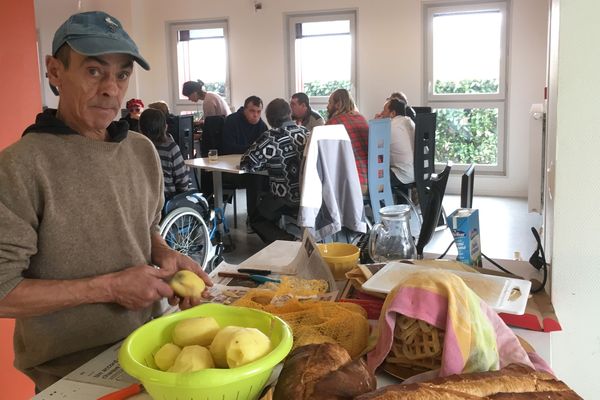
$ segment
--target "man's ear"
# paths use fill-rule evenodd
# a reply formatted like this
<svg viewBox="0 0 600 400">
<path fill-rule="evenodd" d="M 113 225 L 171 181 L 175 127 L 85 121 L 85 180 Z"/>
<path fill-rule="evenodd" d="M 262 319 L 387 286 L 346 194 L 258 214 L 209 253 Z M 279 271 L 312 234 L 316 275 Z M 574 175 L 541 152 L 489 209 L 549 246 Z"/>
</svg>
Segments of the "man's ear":
<svg viewBox="0 0 600 400">
<path fill-rule="evenodd" d="M 48 78 L 50 84 L 60 89 L 61 74 L 64 69 L 61 61 L 54 57 L 48 55 L 45 60 L 46 62 L 46 75 Z"/>
</svg>

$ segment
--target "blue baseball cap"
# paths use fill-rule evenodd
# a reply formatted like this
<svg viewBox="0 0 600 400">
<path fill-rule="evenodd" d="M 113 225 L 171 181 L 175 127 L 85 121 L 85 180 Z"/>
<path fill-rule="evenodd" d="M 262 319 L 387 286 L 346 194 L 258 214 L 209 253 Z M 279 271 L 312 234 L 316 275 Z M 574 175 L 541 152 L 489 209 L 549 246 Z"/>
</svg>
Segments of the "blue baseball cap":
<svg viewBox="0 0 600 400">
<path fill-rule="evenodd" d="M 106 13 L 99 11 L 91 11 L 72 15 L 68 20 L 61 25 L 55 33 L 52 45 L 52 55 L 55 56 L 59 49 L 66 43 L 74 50 L 79 53 L 86 56 L 95 56 L 113 53 L 121 53 L 131 55 L 140 66 L 146 70 L 151 69 L 148 63 L 140 54 L 138 48 L 134 42 L 123 28 L 120 22 L 115 18 Z"/>
</svg>

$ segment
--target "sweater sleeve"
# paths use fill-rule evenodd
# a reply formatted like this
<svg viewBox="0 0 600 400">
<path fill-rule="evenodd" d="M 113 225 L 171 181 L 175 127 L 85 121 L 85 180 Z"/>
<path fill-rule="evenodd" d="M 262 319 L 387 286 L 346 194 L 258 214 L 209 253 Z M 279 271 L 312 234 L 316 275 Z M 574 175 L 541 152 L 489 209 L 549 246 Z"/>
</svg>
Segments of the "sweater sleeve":
<svg viewBox="0 0 600 400">
<path fill-rule="evenodd" d="M 263 150 L 271 141 L 269 131 L 264 131 L 257 139 L 245 152 L 242 157 L 240 163 L 240 169 L 249 172 L 257 172 L 265 169 L 267 161 L 263 154 Z"/>
<path fill-rule="evenodd" d="M 0 190 L 0 298 L 4 297 L 24 279 L 24 274 L 28 267 L 30 257 L 37 253 L 37 227 L 39 223 L 37 206 L 39 198 L 32 189 L 31 184 L 36 181 L 33 176 L 28 176 L 28 167 L 12 159 L 9 151 L 5 150 L 4 154 L 0 154 L 0 188 L 10 188 L 10 190 Z"/>
<path fill-rule="evenodd" d="M 190 179 L 188 169 L 184 162 L 183 158 L 181 154 L 180 149 L 176 144 L 173 150 L 172 164 L 173 163 L 172 175 L 173 173 L 173 181 L 175 185 L 177 193 L 183 192 L 188 190 Z"/>
</svg>

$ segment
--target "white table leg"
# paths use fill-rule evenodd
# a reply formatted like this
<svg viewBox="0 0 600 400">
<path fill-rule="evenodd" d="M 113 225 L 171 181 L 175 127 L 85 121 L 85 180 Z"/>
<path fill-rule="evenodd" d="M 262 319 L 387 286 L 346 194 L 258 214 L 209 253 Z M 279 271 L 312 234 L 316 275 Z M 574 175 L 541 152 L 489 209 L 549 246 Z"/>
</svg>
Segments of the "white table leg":
<svg viewBox="0 0 600 400">
<path fill-rule="evenodd" d="M 213 192 L 215 197 L 215 201 L 214 203 L 216 208 L 223 210 L 223 199 L 222 176 L 222 172 L 218 171 L 213 171 Z"/>
</svg>

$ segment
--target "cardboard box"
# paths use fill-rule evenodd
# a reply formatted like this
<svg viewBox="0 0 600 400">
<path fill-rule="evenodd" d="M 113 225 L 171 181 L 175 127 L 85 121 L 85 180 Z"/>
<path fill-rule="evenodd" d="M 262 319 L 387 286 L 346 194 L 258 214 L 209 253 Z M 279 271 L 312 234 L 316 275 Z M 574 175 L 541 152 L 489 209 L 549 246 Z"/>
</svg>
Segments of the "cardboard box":
<svg viewBox="0 0 600 400">
<path fill-rule="evenodd" d="M 477 209 L 458 209 L 447 217 L 447 223 L 452 233 L 458 250 L 457 261 L 473 266 L 481 267 L 481 248 L 479 222 L 479 215 Z"/>
</svg>

